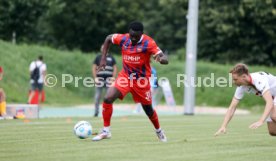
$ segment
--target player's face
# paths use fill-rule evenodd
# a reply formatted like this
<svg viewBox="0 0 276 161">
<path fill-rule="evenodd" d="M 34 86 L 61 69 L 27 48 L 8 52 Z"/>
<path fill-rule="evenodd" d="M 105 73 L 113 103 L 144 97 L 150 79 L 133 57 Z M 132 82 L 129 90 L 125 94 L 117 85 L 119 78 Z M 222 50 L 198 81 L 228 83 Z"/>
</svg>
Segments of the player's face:
<svg viewBox="0 0 276 161">
<path fill-rule="evenodd" d="M 235 85 L 239 86 L 244 85 L 246 85 L 245 76 L 244 74 L 240 76 L 237 74 L 232 74 L 232 78 Z"/>
<path fill-rule="evenodd" d="M 130 38 L 132 43 L 132 45 L 136 45 L 140 39 L 143 33 L 140 31 L 133 31 L 131 28 L 129 31 Z"/>
</svg>

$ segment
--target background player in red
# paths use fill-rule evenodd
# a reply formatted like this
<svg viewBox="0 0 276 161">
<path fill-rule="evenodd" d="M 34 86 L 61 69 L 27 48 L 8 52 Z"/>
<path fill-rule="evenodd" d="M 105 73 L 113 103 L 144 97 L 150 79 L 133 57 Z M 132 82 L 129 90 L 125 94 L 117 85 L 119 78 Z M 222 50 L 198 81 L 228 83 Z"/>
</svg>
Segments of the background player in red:
<svg viewBox="0 0 276 161">
<path fill-rule="evenodd" d="M 6 96 L 4 91 L 0 86 L 0 119 L 2 119 L 6 118 L 7 114 L 6 116 Z M 4 72 L 3 68 L 0 66 L 0 81 L 2 80 Z"/>
<path fill-rule="evenodd" d="M 104 139 L 111 138 L 110 126 L 110 122 L 113 110 L 113 102 L 118 98 L 123 99 L 126 94 L 130 92 L 132 94 L 133 98 L 136 103 L 141 103 L 144 110 L 150 120 L 156 129 L 156 133 L 160 141 L 164 142 L 168 141 L 164 133 L 159 124 L 159 120 L 156 111 L 152 107 L 152 103 L 150 87 L 150 83 L 149 79 L 151 75 L 151 71 L 150 62 L 151 56 L 158 62 L 161 64 L 168 64 L 168 60 L 166 55 L 161 51 L 152 38 L 144 34 L 143 33 L 143 23 L 135 21 L 129 24 L 129 33 L 123 34 L 112 34 L 106 37 L 103 49 L 101 62 L 98 70 L 103 70 L 106 65 L 106 55 L 109 48 L 112 43 L 121 47 L 123 67 L 122 71 L 119 73 L 114 85 L 108 89 L 108 91 L 105 96 L 103 104 L 103 111 L 102 113 L 104 122 L 104 126 L 101 133 L 92 139 L 94 141 L 98 141 Z"/>
</svg>

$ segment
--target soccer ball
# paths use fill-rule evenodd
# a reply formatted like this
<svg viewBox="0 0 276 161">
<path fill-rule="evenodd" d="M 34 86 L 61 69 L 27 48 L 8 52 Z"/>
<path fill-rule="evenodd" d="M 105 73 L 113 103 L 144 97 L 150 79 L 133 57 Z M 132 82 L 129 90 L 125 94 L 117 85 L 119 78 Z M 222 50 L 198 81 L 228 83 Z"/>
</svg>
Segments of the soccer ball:
<svg viewBox="0 0 276 161">
<path fill-rule="evenodd" d="M 90 123 L 86 121 L 79 121 L 79 123 L 78 121 L 74 127 L 74 132 L 77 137 L 81 139 L 83 139 L 88 138 L 91 134 L 92 136 L 92 127 Z"/>
</svg>

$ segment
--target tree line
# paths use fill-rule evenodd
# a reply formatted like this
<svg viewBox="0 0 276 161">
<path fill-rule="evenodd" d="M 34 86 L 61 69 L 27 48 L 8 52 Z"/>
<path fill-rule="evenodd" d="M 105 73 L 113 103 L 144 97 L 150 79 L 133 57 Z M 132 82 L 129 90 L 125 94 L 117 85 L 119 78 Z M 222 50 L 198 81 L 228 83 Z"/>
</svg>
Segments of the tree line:
<svg viewBox="0 0 276 161">
<path fill-rule="evenodd" d="M 53 0 L 0 0 L 0 39 L 11 41 L 13 33 L 16 37 L 17 43 L 32 43 L 52 46 L 56 48 L 70 50 L 79 49 L 85 52 L 98 51 L 101 44 L 109 33 L 127 33 L 128 23 L 134 20 L 139 20 L 143 22 L 145 27 L 145 33 L 153 37 L 162 49 L 168 50 L 170 54 L 178 53 L 175 51 L 185 48 L 186 40 L 186 36 L 188 0 L 160 0 L 142 1 L 120 0 Z M 251 64 L 257 64 L 275 66 L 276 58 L 276 28 L 274 24 L 276 21 L 276 0 L 204 0 L 200 2 L 199 10 L 198 59 L 222 63 L 229 63 L 239 61 Z"/>
</svg>

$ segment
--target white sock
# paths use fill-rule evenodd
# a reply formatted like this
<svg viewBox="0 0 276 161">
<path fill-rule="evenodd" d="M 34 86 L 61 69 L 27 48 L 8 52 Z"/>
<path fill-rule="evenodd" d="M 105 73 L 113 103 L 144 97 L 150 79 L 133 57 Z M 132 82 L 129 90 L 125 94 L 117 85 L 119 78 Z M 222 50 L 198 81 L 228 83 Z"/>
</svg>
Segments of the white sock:
<svg viewBox="0 0 276 161">
<path fill-rule="evenodd" d="M 156 132 L 160 132 L 162 130 L 161 127 L 158 129 L 156 129 Z"/>
<path fill-rule="evenodd" d="M 104 127 L 103 130 L 107 132 L 110 132 L 110 126 L 106 127 Z"/>
</svg>

